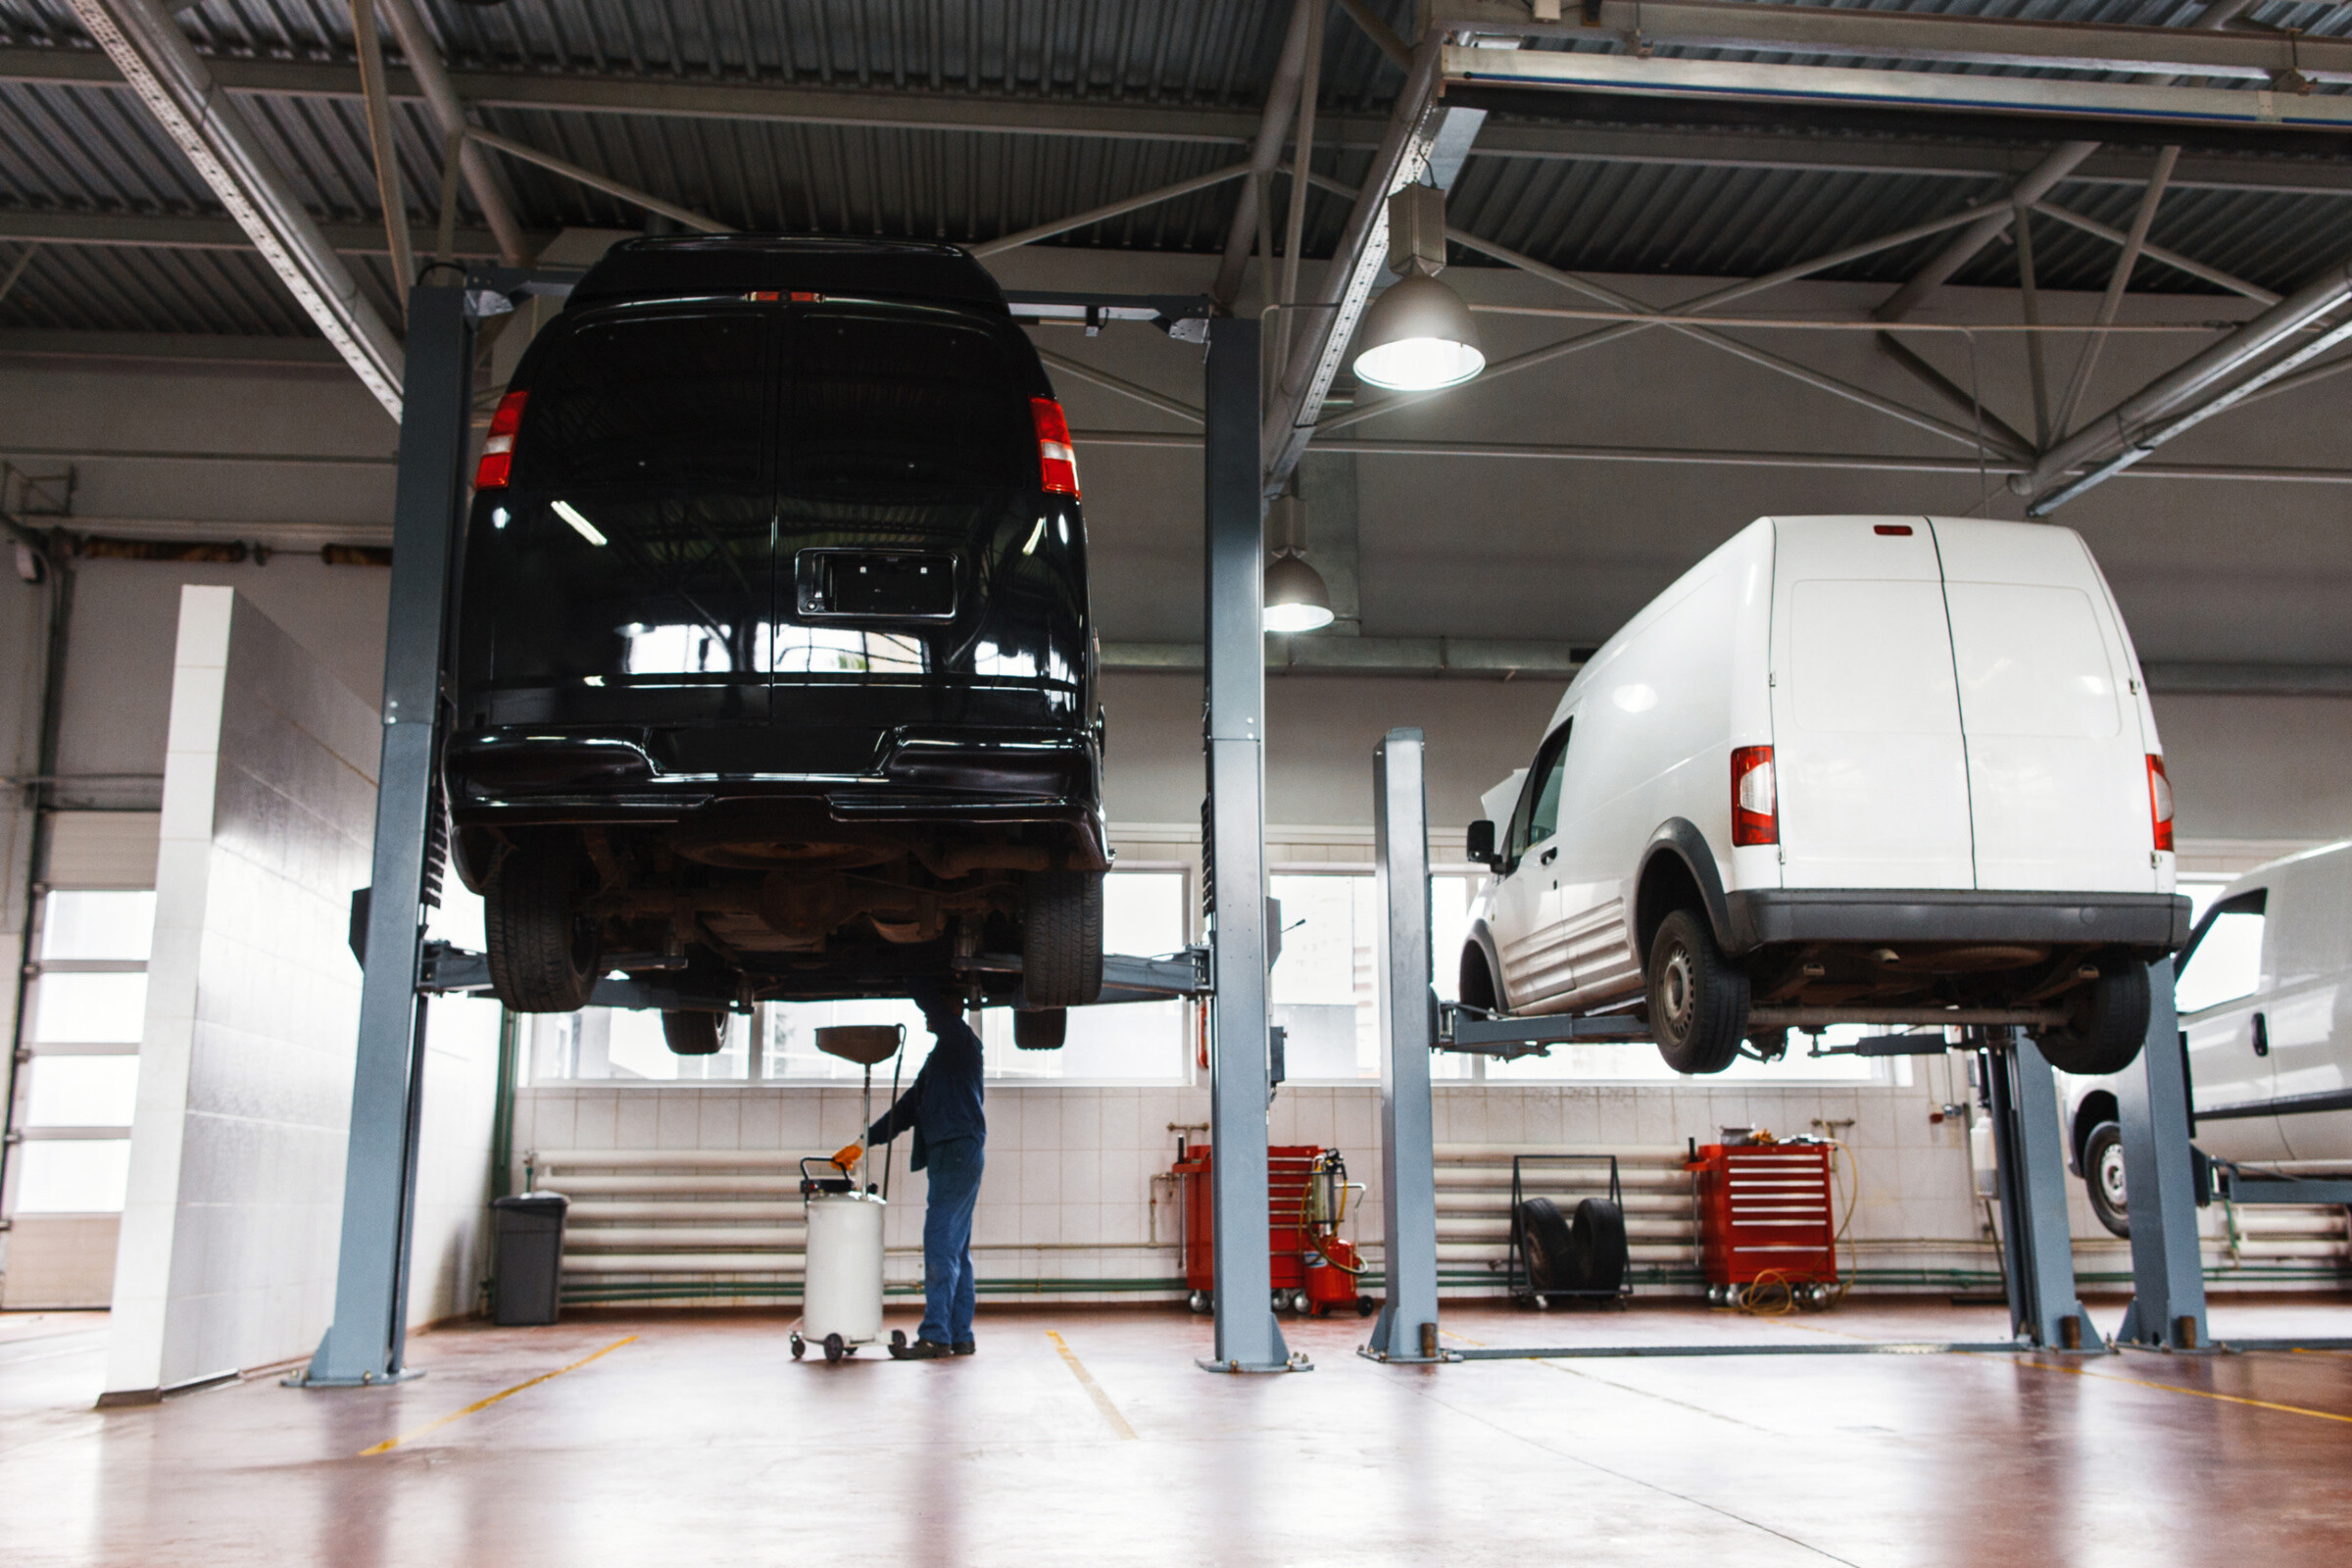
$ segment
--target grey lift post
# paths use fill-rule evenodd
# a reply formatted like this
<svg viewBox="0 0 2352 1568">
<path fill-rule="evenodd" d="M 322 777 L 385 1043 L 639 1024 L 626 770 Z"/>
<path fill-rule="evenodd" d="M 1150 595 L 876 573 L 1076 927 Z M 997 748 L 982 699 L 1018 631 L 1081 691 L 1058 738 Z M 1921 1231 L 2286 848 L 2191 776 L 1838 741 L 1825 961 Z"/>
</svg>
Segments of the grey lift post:
<svg viewBox="0 0 2352 1568">
<path fill-rule="evenodd" d="M 350 1123 L 334 1320 L 300 1384 L 313 1387 L 365 1385 L 403 1376 L 407 1262 L 412 1232 L 423 1036 L 419 977 L 423 879 L 453 550 L 462 516 L 475 322 L 464 287 L 417 287 L 410 296 L 384 685 L 383 735 L 358 1045 Z"/>
<path fill-rule="evenodd" d="M 1989 1066 L 2007 1265 L 2005 1273 L 2013 1330 L 2020 1338 L 2043 1348 L 2098 1348 L 2096 1335 L 2084 1333 L 2085 1316 L 2076 1291 L 2067 1208 L 2066 1166 L 2053 1072 L 2037 1047 L 2020 1032 L 2009 1029 L 2006 1043 L 1996 1037 L 1984 1059 Z"/>
<path fill-rule="evenodd" d="M 1430 1060 L 1434 1033 L 1430 889 L 1426 826 L 1425 737 L 1419 728 L 1392 729 L 1376 751 L 1374 777 L 1377 887 L 1388 930 L 1377 951 L 1383 1096 L 1383 1192 L 1385 1298 L 1365 1353 L 1391 1362 L 1439 1359 L 1433 1116 Z"/>
<path fill-rule="evenodd" d="M 2134 1297 L 2116 1338 L 2121 1343 L 2188 1350 L 2209 1345 L 2190 1144 L 2193 1137 L 2185 1057 L 2178 1031 L 2172 960 L 2167 958 L 2150 967 L 2151 1004 L 2148 1035 L 2136 1066 L 2122 1073 L 2118 1094 L 2130 1212 Z"/>
<path fill-rule="evenodd" d="M 1213 888 L 1211 946 L 1213 959 L 1211 1111 L 1215 1357 L 1200 1364 L 1216 1371 L 1282 1371 L 1294 1365 L 1271 1306 L 1267 1111 L 1269 1080 L 1263 792 L 1262 516 L 1258 440 L 1259 326 L 1255 320 L 1221 318 L 1209 322 L 1204 418 L 1206 744 L 1209 807 L 1204 854 Z"/>
</svg>

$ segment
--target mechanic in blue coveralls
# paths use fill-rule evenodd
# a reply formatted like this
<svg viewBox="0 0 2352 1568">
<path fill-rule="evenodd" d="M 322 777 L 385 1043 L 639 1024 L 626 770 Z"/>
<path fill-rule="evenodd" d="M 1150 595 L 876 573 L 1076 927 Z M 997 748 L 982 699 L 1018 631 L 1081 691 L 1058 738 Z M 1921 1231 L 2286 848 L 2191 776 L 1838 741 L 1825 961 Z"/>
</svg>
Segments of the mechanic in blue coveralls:
<svg viewBox="0 0 2352 1568">
<path fill-rule="evenodd" d="M 905 1130 L 913 1130 L 911 1169 L 928 1171 L 928 1194 L 924 1229 L 925 1313 L 916 1342 L 893 1355 L 921 1359 L 973 1354 L 974 1278 L 969 1248 L 975 1204 L 984 1167 L 983 1057 L 981 1040 L 964 1021 L 956 1001 L 941 990 L 927 989 L 913 997 L 936 1043 L 913 1084 L 866 1134 L 867 1145 L 879 1148 Z M 847 1169 L 863 1151 L 853 1143 L 835 1157 Z"/>
</svg>

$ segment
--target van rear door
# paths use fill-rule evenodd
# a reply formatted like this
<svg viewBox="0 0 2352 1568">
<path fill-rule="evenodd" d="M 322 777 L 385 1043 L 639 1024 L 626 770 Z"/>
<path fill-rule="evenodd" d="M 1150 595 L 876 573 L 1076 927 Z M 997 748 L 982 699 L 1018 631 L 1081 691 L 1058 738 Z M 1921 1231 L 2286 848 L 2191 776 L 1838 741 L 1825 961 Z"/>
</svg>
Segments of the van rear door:
<svg viewBox="0 0 2352 1568">
<path fill-rule="evenodd" d="M 1784 887 L 1966 889 L 1973 885 L 1968 780 L 1936 541 L 1925 520 L 1864 516 L 1787 519 L 1776 522 L 1771 693 Z"/>
<path fill-rule="evenodd" d="M 1984 890 L 2156 891 L 2146 757 L 2132 659 L 2107 589 L 2080 537 L 2070 529 L 1942 518 L 1932 524 L 1943 570 L 1974 818 L 1976 885 Z"/>
</svg>

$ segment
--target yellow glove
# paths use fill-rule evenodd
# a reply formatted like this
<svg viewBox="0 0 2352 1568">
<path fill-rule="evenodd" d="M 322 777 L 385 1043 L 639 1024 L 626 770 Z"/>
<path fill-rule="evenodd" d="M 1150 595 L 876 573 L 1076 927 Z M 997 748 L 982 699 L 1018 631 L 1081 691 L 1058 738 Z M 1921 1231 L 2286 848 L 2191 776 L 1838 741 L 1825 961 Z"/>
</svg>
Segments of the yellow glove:
<svg viewBox="0 0 2352 1568">
<path fill-rule="evenodd" d="M 862 1157 L 864 1151 L 861 1143 L 854 1143 L 839 1151 L 832 1158 L 832 1162 L 846 1171 L 854 1169 Z"/>
</svg>

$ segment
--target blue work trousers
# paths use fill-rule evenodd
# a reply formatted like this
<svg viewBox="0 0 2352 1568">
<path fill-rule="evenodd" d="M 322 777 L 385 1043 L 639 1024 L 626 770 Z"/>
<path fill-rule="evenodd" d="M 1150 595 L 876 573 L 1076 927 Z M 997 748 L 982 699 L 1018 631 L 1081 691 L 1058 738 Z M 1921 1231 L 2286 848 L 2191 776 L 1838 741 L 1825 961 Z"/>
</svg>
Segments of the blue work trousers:
<svg viewBox="0 0 2352 1568">
<path fill-rule="evenodd" d="M 985 1163 L 984 1145 L 980 1138 L 959 1138 L 926 1143 L 928 1193 L 924 1229 L 925 1282 L 925 1314 L 919 1333 L 921 1338 L 944 1346 L 972 1339 L 976 1285 L 969 1250 L 974 1211 Z"/>
</svg>

